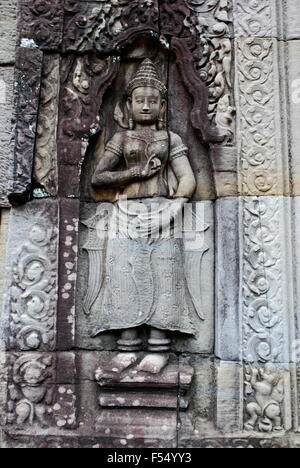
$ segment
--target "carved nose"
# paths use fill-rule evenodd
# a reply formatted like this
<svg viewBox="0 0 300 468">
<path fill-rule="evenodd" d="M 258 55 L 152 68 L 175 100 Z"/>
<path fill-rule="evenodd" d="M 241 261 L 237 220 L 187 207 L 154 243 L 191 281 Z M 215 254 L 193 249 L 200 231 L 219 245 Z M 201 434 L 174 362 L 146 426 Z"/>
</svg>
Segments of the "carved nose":
<svg viewBox="0 0 300 468">
<path fill-rule="evenodd" d="M 146 101 L 143 106 L 143 111 L 148 111 L 149 110 L 149 106 L 147 101 Z"/>
</svg>

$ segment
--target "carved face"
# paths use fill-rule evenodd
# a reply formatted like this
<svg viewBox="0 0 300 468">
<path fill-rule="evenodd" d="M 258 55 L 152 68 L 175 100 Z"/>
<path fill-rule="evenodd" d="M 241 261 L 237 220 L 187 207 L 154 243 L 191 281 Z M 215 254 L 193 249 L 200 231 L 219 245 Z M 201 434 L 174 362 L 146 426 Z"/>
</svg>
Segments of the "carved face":
<svg viewBox="0 0 300 468">
<path fill-rule="evenodd" d="M 156 89 L 151 87 L 141 87 L 135 89 L 132 94 L 132 97 L 130 102 L 131 106 L 133 120 L 137 123 L 146 126 L 155 124 L 162 115 L 164 111 L 165 107 L 165 102 L 166 101 L 162 100 L 160 92 Z"/>
</svg>

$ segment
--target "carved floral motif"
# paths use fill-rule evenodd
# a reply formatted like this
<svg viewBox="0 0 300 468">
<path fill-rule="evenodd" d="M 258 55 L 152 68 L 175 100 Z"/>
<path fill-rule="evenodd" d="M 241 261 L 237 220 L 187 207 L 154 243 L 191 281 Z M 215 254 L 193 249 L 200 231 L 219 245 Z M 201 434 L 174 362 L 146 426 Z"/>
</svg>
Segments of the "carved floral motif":
<svg viewBox="0 0 300 468">
<path fill-rule="evenodd" d="M 243 213 L 244 241 L 243 252 L 243 338 L 244 359 L 248 362 L 283 362 L 283 344 L 284 340 L 283 327 L 282 276 L 282 263 L 279 233 L 279 203 L 276 197 L 267 200 L 259 198 L 244 199 L 242 207 Z"/>
<path fill-rule="evenodd" d="M 22 0 L 20 15 L 21 39 L 31 39 L 40 46 L 45 49 L 54 49 L 60 46 L 62 38 L 63 16 L 63 0 Z"/>
<path fill-rule="evenodd" d="M 79 138 L 88 140 L 90 136 L 97 133 L 101 127 L 99 112 L 105 92 L 116 76 L 119 66 L 119 61 L 110 58 L 106 59 L 99 59 L 93 56 L 86 56 L 84 57 L 71 58 L 64 63 L 63 72 L 62 107 L 62 116 L 60 126 L 60 138 L 73 141 Z"/>
<path fill-rule="evenodd" d="M 195 69 L 201 79 L 206 85 L 208 89 L 208 117 L 211 123 L 217 126 L 220 131 L 227 132 L 227 139 L 233 136 L 233 132 L 235 109 L 233 103 L 233 90 L 231 74 L 232 54 L 232 47 L 231 40 L 227 38 L 217 38 L 201 37 L 193 51 L 192 50 Z"/>
<path fill-rule="evenodd" d="M 231 137 L 233 132 L 233 121 L 235 110 L 233 104 L 231 74 L 232 50 L 231 40 L 227 38 L 231 28 L 231 3 L 227 0 L 217 0 L 208 3 L 198 0 L 188 0 L 184 2 L 176 0 L 164 2 L 160 5 L 160 26 L 158 22 L 158 7 L 152 0 L 139 2 L 126 0 L 102 1 L 97 6 L 69 0 L 65 7 L 67 15 L 65 34 L 65 50 L 87 51 L 94 50 L 103 52 L 118 51 L 140 32 L 161 35 L 162 42 L 168 44 L 169 37 L 185 37 L 192 38 L 190 47 L 194 62 L 190 65 L 198 72 L 200 80 L 204 81 L 208 88 L 208 113 L 211 124 L 217 125 L 226 135 L 228 141 Z"/>
<path fill-rule="evenodd" d="M 190 36 L 191 34 L 197 36 L 221 36 L 228 35 L 230 31 L 232 3 L 231 0 L 213 0 L 208 2 L 205 0 L 163 0 L 161 4 L 161 10 L 160 12 L 162 33 L 174 36 Z"/>
<path fill-rule="evenodd" d="M 121 36 L 124 42 L 124 36 L 129 36 L 138 30 L 143 31 L 150 31 L 157 28 L 158 22 L 158 9 L 156 0 L 100 0 L 96 6 L 95 3 L 89 4 L 81 1 L 67 0 L 65 4 L 66 18 L 64 45 L 65 50 L 85 51 L 94 49 L 100 52 L 107 52 L 117 48 L 118 42 Z"/>
<path fill-rule="evenodd" d="M 237 92 L 240 118 L 239 127 L 239 132 L 241 136 L 240 159 L 241 190 L 244 195 L 263 195 L 280 194 L 281 186 L 278 176 L 281 172 L 279 151 L 277 147 L 277 110 L 275 102 L 275 78 L 274 73 L 275 45 L 273 40 L 255 39 L 240 40 L 237 44 L 237 75 L 238 87 Z"/>
<path fill-rule="evenodd" d="M 234 20 L 235 32 L 237 36 L 248 37 L 254 36 L 263 37 L 272 37 L 272 14 L 270 0 L 235 0 L 234 13 Z"/>
</svg>

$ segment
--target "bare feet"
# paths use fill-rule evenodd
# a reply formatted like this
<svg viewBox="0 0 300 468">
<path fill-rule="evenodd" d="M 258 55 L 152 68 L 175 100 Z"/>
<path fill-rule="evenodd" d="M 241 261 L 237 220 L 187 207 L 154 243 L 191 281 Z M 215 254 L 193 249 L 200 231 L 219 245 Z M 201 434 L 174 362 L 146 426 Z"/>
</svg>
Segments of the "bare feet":
<svg viewBox="0 0 300 468">
<path fill-rule="evenodd" d="M 140 371 L 155 374 L 159 374 L 168 363 L 169 359 L 169 354 L 165 353 L 166 354 L 152 353 L 151 354 L 147 354 L 145 357 L 137 367 L 137 370 Z"/>
<path fill-rule="evenodd" d="M 109 366 L 104 369 L 97 369 L 96 374 L 95 373 L 96 380 L 100 380 L 100 378 L 102 378 L 104 374 L 106 374 L 110 372 L 117 373 L 121 373 L 136 362 L 138 359 L 137 355 L 134 353 L 120 353 L 116 356 L 115 356 L 109 364 Z"/>
</svg>

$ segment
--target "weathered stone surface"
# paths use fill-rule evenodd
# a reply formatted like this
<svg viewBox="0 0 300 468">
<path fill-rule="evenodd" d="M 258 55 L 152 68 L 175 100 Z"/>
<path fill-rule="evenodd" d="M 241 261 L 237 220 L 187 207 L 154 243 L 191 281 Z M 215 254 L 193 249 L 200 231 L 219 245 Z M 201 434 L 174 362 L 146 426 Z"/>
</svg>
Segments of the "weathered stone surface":
<svg viewBox="0 0 300 468">
<path fill-rule="evenodd" d="M 23 115 L 27 116 L 30 115 L 36 115 L 38 111 L 41 82 L 42 65 L 43 57 L 43 53 L 37 49 L 31 48 L 18 47 L 17 52 L 15 68 L 15 74 L 16 114 L 20 117 Z"/>
<path fill-rule="evenodd" d="M 294 332 L 295 333 L 291 337 L 292 356 L 292 361 L 299 365 L 300 359 L 300 329 L 299 325 L 300 315 L 300 278 L 299 274 L 300 262 L 300 198 L 295 196 L 292 200 L 292 205 L 291 216 L 293 220 L 292 231 L 291 237 L 293 238 L 294 242 L 294 248 L 293 252 L 294 256 L 293 269 L 293 279 L 294 277 L 293 286 L 294 312 L 295 318 L 294 318 L 296 326 Z"/>
<path fill-rule="evenodd" d="M 239 198 L 232 197 L 217 200 L 216 205 L 216 271 L 215 308 L 216 312 L 215 345 L 215 355 L 221 359 L 233 361 L 241 359 L 241 344 L 242 338 L 240 333 L 241 319 L 239 316 L 239 297 L 237 292 L 239 288 L 240 277 L 239 264 L 239 234 L 238 230 L 239 218 Z"/>
<path fill-rule="evenodd" d="M 254 432 L 269 433 L 282 433 L 291 429 L 292 425 L 291 410 L 291 376 L 292 366 L 280 364 L 267 364 L 262 366 L 248 365 L 244 366 L 244 381 L 245 385 L 244 392 L 244 429 L 250 433 Z"/>
<path fill-rule="evenodd" d="M 102 360 L 100 365 L 97 369 L 95 374 L 97 382 L 99 386 L 99 403 L 100 407 L 133 408 L 140 408 L 173 409 L 182 408 L 184 411 L 189 405 L 189 394 L 194 374 L 193 366 L 183 361 L 179 364 L 175 356 L 171 356 L 168 363 L 160 373 L 152 374 L 144 372 L 139 369 L 139 364 L 145 357 L 144 353 L 136 354 L 137 362 L 120 373 L 116 373 L 114 367 L 114 358 L 117 358 L 112 354 L 109 355 L 109 360 Z M 155 360 L 155 354 L 151 357 Z"/>
<path fill-rule="evenodd" d="M 100 438 L 99 447 L 114 448 L 176 448 L 177 444 L 177 416 L 176 411 L 158 410 L 132 410 L 120 409 L 118 410 L 110 410 L 102 411 L 98 418 L 96 425 L 96 432 Z"/>
<path fill-rule="evenodd" d="M 267 0 L 253 1 L 253 2 L 246 0 L 233 0 L 234 37 L 277 37 L 277 21 L 281 19 L 277 14 L 277 5 L 276 0 Z"/>
<path fill-rule="evenodd" d="M 80 199 L 80 188 L 81 166 L 77 165 L 63 164 L 65 165 L 59 165 L 58 170 L 58 195 L 63 198 L 68 199 Z"/>
<path fill-rule="evenodd" d="M 79 418 L 81 430 L 80 432 L 81 436 L 95 437 L 93 444 L 102 447 L 176 447 L 177 425 L 177 412 L 175 409 L 131 408 L 114 408 L 110 409 L 100 408 L 98 399 L 99 395 L 99 389 L 95 379 L 95 371 L 98 367 L 110 362 L 115 353 L 99 352 L 82 352 L 77 354 L 78 376 L 80 384 L 81 406 Z M 178 388 L 178 371 L 173 374 L 172 386 L 176 385 L 176 380 Z M 160 379 L 160 375 L 152 377 L 157 381 Z M 150 382 L 151 378 L 149 375 L 148 379 Z M 165 389 L 164 392 L 169 391 Z"/>
<path fill-rule="evenodd" d="M 294 336 L 294 319 L 289 310 L 293 310 L 292 295 L 292 279 L 290 241 L 291 237 L 289 221 L 291 215 L 290 198 L 280 197 L 245 197 L 240 199 L 241 220 L 242 230 L 240 234 L 241 248 L 241 277 L 240 292 L 241 296 L 240 305 L 240 319 L 242 323 L 243 349 L 243 359 L 247 362 L 290 362 L 292 352 L 289 338 Z"/>
<path fill-rule="evenodd" d="M 14 206 L 28 201 L 32 187 L 32 174 L 33 170 L 37 120 L 41 79 L 42 61 L 42 52 L 36 49 L 32 49 L 18 48 L 17 52 L 16 65 L 16 121 L 15 150 L 14 156 L 13 179 L 12 191 L 9 195 L 9 200 Z"/>
<path fill-rule="evenodd" d="M 300 406 L 299 329 L 300 201 L 283 196 L 300 195 L 299 110 L 300 99 L 298 1 L 194 0 L 69 0 L 21 1 L 20 38 L 16 69 L 16 129 L 12 134 L 13 38 L 15 4 L 4 0 L 0 28 L 4 36 L 0 54 L 0 100 L 0 206 L 7 206 L 6 195 L 9 190 L 12 205 L 27 202 L 31 195 L 42 198 L 12 211 L 7 247 L 7 293 L 0 334 L 0 427 L 5 425 L 6 442 L 0 429 L 0 446 L 44 448 L 195 447 L 270 448 L 299 446 Z M 150 58 L 159 70 L 168 89 L 168 130 L 180 135 L 188 147 L 188 155 L 197 183 L 193 198 L 205 211 L 197 239 L 184 239 L 186 275 L 191 298 L 198 303 L 191 324 L 196 328 L 196 339 L 174 335 L 170 361 L 158 374 L 147 374 L 136 367 L 150 341 L 147 327 L 141 330 L 143 349 L 136 362 L 120 373 L 110 368 L 120 334 L 114 331 L 92 338 L 95 319 L 101 314 L 103 299 L 99 293 L 103 258 L 97 254 L 105 248 L 97 236 L 96 210 L 107 200 L 116 201 L 115 191 L 91 192 L 91 179 L 97 163 L 108 141 L 128 124 L 120 103 L 126 104 L 124 91 L 140 62 Z M 143 313 L 149 297 L 149 262 L 140 262 L 138 274 L 131 271 L 143 293 Z M 6 237 L 7 211 L 1 211 L 0 259 Z M 121 297 L 128 302 L 125 312 L 130 318 L 136 306 L 128 287 Z M 171 275 L 162 268 L 159 280 L 174 279 Z M 15 135 L 16 144 L 14 164 L 9 157 Z M 3 352 L 2 330 L 6 333 L 7 352 Z M 0 271 L 0 291 L 6 288 Z M 78 223 L 86 223 L 78 235 Z M 171 292 L 180 288 L 179 280 Z"/>
<path fill-rule="evenodd" d="M 13 175 L 14 140 L 14 122 L 13 99 L 13 92 L 14 70 L 10 67 L 3 68 L 0 68 L 0 128 L 1 132 L 0 159 L 0 206 L 8 206 L 9 204 L 7 197 L 8 194 L 11 190 Z"/>
<path fill-rule="evenodd" d="M 34 166 L 34 175 L 35 183 L 42 187 L 47 193 L 53 196 L 56 195 L 58 187 L 57 150 L 57 134 L 58 112 L 60 81 L 60 59 L 58 55 L 45 55 L 43 59 L 43 65 L 41 81 L 41 92 L 39 106 L 39 110 L 37 126 L 37 133 Z"/>
<path fill-rule="evenodd" d="M 197 202 L 194 206 L 195 213 L 197 213 L 197 223 L 199 232 L 195 233 L 191 232 L 191 237 L 185 241 L 185 251 L 186 271 L 191 273 L 190 283 L 193 288 L 193 293 L 197 298 L 198 307 L 203 313 L 203 320 L 195 313 L 193 317 L 193 325 L 196 330 L 196 338 L 181 338 L 175 335 L 172 350 L 179 352 L 193 352 L 206 354 L 212 352 L 214 342 L 213 337 L 214 321 L 213 306 L 214 300 L 212 286 L 214 282 L 214 251 L 213 247 L 214 231 L 213 202 Z M 110 350 L 115 349 L 118 334 L 114 332 L 106 333 L 96 337 L 90 338 L 101 307 L 101 297 L 99 293 L 99 279 L 97 267 L 93 262 L 98 255 L 103 254 L 97 235 L 96 229 L 97 225 L 96 218 L 97 209 L 101 211 L 101 204 L 91 204 L 87 203 L 82 205 L 80 218 L 82 221 L 79 239 L 79 258 L 77 292 L 77 345 L 85 349 L 103 349 Z M 93 298 L 90 314 L 86 314 L 85 306 L 88 296 Z M 89 283 L 87 284 L 89 273 L 91 274 Z M 87 224 L 94 228 L 86 229 Z M 86 255 L 86 249 L 90 256 Z"/>
<path fill-rule="evenodd" d="M 60 48 L 62 40 L 63 26 L 63 22 L 64 18 L 63 13 L 63 0 L 22 0 L 20 3 L 20 11 L 19 28 L 20 32 L 19 37 L 20 45 L 30 43 L 40 47 L 45 50 L 56 50 Z"/>
<path fill-rule="evenodd" d="M 73 348 L 75 341 L 75 300 L 77 280 L 78 237 L 79 200 L 62 200 L 60 202 L 59 250 L 59 276 L 60 280 L 58 290 L 58 315 L 57 338 L 57 347 L 61 350 L 68 350 Z"/>
<path fill-rule="evenodd" d="M 65 3 L 65 21 L 63 38 L 64 51 L 89 51 L 95 47 L 98 52 L 105 53 L 118 49 L 120 43 L 125 42 L 133 33 L 147 33 L 154 32 L 158 35 L 158 5 L 157 0 L 130 1 L 126 0 L 121 3 L 117 3 L 111 0 L 106 1 L 104 4 L 95 1 L 87 2 L 67 0 Z"/>
<path fill-rule="evenodd" d="M 236 81 L 237 131 L 239 143 L 238 167 L 239 183 L 239 193 L 243 195 L 257 195 L 261 196 L 270 195 L 283 195 L 286 190 L 288 175 L 284 170 L 283 160 L 286 156 L 282 142 L 284 137 L 281 132 L 281 126 L 279 100 L 280 89 L 278 79 L 278 43 L 275 39 L 250 38 L 248 39 L 236 39 L 236 67 L 235 71 Z"/>
<path fill-rule="evenodd" d="M 284 7 L 285 17 L 284 28 L 285 36 L 287 40 L 296 39 L 300 39 L 300 16 L 299 5 L 297 0 L 286 0 Z M 294 55 L 294 59 L 297 60 L 297 55 Z"/>
<path fill-rule="evenodd" d="M 216 380 L 217 386 L 216 409 L 216 426 L 223 434 L 228 434 L 241 431 L 243 427 L 243 366 L 237 362 L 221 361 L 217 364 L 217 375 Z"/>
<path fill-rule="evenodd" d="M 17 0 L 1 0 L 0 7 L 1 7 L 0 30 L 0 64 L 13 64 L 15 56 L 16 37 L 17 19 Z"/>
<path fill-rule="evenodd" d="M 294 41 L 288 41 L 285 46 L 286 56 L 286 63 L 288 74 L 287 80 L 288 84 L 289 116 L 288 125 L 289 131 L 291 159 L 292 194 L 296 196 L 300 194 L 300 137 L 298 129 L 299 128 L 300 112 L 300 71 L 299 67 L 300 63 L 299 59 L 300 45 L 299 39 Z"/>
<path fill-rule="evenodd" d="M 227 197 L 232 196 L 238 196 L 238 183 L 237 164 L 238 160 L 237 149 L 236 147 L 230 147 L 221 145 L 211 146 L 211 158 L 214 171 L 214 179 L 216 190 L 216 194 L 217 198 Z"/>
<path fill-rule="evenodd" d="M 215 366 L 213 358 L 203 358 L 193 355 L 180 358 L 180 362 L 184 364 L 188 363 L 194 370 L 194 375 L 190 399 L 189 409 L 185 412 L 180 411 L 179 418 L 180 423 L 178 433 L 178 446 L 201 446 L 201 439 L 207 435 L 215 432 L 214 426 L 215 406 L 215 392 L 214 388 L 215 376 Z"/>
<path fill-rule="evenodd" d="M 6 345 L 7 349 L 30 351 L 38 351 L 55 350 L 56 336 L 57 264 L 58 246 L 58 201 L 47 200 L 42 202 L 38 201 L 31 202 L 24 207 L 15 209 L 12 213 L 10 220 L 8 244 L 7 249 L 7 285 L 8 291 L 5 303 L 5 315 Z"/>
<path fill-rule="evenodd" d="M 10 436 L 17 436 L 26 434 L 60 435 L 62 431 L 77 428 L 76 410 L 75 369 L 75 355 L 71 353 L 40 353 L 7 354 L 7 367 L 8 373 L 7 386 L 7 419 L 5 427 Z"/>
<path fill-rule="evenodd" d="M 163 0 L 160 5 L 161 30 L 163 34 L 168 35 L 190 37 L 199 34 L 204 37 L 209 36 L 217 37 L 220 36 L 230 36 L 232 33 L 232 8 L 231 1 L 216 0 L 208 5 L 204 2 L 199 1 L 187 0 L 184 4 L 179 0 L 174 0 L 170 2 L 167 0 Z"/>
</svg>

